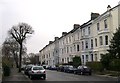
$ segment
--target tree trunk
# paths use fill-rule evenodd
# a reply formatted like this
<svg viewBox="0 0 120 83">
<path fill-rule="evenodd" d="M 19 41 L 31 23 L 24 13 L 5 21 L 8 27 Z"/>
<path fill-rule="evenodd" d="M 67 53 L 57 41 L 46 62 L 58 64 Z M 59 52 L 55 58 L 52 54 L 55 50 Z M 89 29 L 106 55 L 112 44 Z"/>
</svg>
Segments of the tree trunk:
<svg viewBox="0 0 120 83">
<path fill-rule="evenodd" d="M 21 66 L 22 54 L 22 43 L 20 43 L 20 48 L 19 59 L 19 72 L 21 72 Z"/>
<path fill-rule="evenodd" d="M 17 56 L 15 59 L 16 67 L 17 68 L 19 68 L 18 60 Z"/>
<path fill-rule="evenodd" d="M 15 61 L 16 63 L 16 67 L 19 68 L 18 60 L 18 56 L 16 55 Z"/>
<path fill-rule="evenodd" d="M 17 52 L 13 52 L 14 54 L 14 60 L 16 64 L 16 67 L 19 68 L 18 59 L 18 57 Z"/>
</svg>

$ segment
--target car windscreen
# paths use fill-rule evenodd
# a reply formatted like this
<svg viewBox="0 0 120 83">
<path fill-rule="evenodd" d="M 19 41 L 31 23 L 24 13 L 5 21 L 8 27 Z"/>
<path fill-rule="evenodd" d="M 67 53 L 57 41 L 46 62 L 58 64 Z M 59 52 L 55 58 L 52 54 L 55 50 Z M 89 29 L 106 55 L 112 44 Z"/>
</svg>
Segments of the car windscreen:
<svg viewBox="0 0 120 83">
<path fill-rule="evenodd" d="M 44 68 L 42 67 L 33 67 L 33 70 L 44 70 Z"/>
<path fill-rule="evenodd" d="M 83 68 L 89 68 L 87 66 L 83 66 Z"/>
</svg>

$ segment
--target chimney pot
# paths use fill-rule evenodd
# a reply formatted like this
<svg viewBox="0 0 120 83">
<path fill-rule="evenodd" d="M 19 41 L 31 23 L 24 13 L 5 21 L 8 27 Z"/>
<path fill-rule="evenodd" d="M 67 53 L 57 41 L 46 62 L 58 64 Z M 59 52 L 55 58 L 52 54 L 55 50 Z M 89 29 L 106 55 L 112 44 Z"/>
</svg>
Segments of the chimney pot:
<svg viewBox="0 0 120 83">
<path fill-rule="evenodd" d="M 111 6 L 109 4 L 107 7 L 108 12 L 111 8 Z"/>
</svg>

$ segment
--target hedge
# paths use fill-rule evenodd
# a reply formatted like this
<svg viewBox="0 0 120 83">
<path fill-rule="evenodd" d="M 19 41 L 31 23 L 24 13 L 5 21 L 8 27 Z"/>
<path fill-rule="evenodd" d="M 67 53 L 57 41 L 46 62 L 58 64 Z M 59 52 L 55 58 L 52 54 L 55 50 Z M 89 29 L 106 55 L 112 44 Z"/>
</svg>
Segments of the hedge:
<svg viewBox="0 0 120 83">
<path fill-rule="evenodd" d="M 90 69 L 91 67 L 93 71 L 103 71 L 104 68 L 103 67 L 101 62 L 87 62 L 86 65 L 90 67 Z"/>
<path fill-rule="evenodd" d="M 3 67 L 3 75 L 5 76 L 9 76 L 10 74 L 10 67 L 6 65 L 6 66 Z"/>
<path fill-rule="evenodd" d="M 4 57 L 2 57 L 2 62 L 3 74 L 5 76 L 9 76 L 10 74 L 10 70 L 11 72 L 10 68 L 12 67 L 12 62 Z"/>
<path fill-rule="evenodd" d="M 109 70 L 116 71 L 120 71 L 120 59 L 112 59 L 110 63 L 110 65 Z"/>
</svg>

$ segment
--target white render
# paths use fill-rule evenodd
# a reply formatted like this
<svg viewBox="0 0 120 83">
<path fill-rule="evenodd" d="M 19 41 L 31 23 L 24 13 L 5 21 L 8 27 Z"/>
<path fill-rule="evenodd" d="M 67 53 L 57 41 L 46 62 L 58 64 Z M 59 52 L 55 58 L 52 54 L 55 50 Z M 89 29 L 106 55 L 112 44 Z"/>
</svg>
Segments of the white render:
<svg viewBox="0 0 120 83">
<path fill-rule="evenodd" d="M 106 12 L 98 16 L 96 19 L 90 20 L 84 24 L 82 25 L 78 28 L 73 27 L 73 29 L 65 35 L 63 35 L 57 40 L 53 41 L 53 43 L 49 44 L 41 50 L 40 51 L 40 59 L 41 63 L 45 61 L 45 64 L 51 66 L 56 66 L 54 65 L 59 64 L 71 62 L 73 57 L 76 56 L 80 56 L 81 58 L 82 64 L 86 64 L 86 62 L 96 61 L 100 61 L 101 57 L 101 55 L 107 53 L 107 49 L 109 49 L 110 41 L 113 36 L 113 33 L 115 33 L 117 28 L 120 26 L 120 4 L 118 4 L 118 5 L 112 8 L 107 9 Z M 79 47 L 79 51 L 78 49 Z M 98 26 L 100 27 L 97 27 Z M 50 57 L 47 57 L 48 56 Z"/>
</svg>

